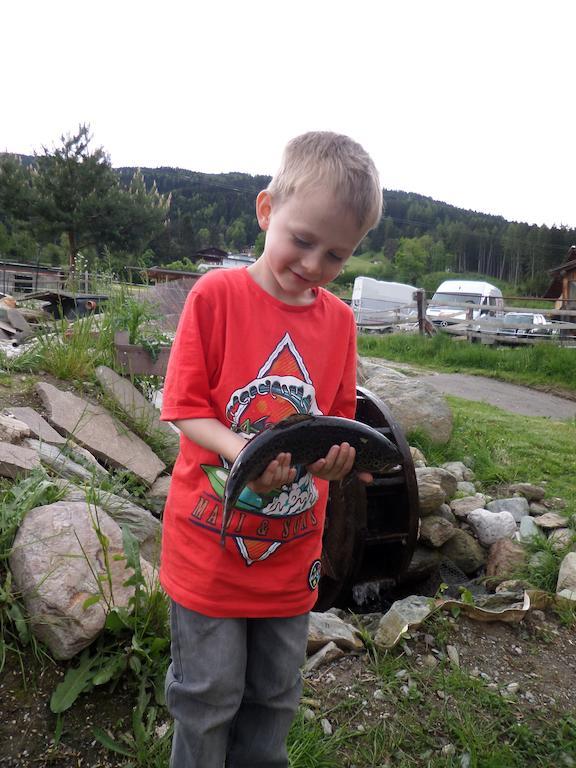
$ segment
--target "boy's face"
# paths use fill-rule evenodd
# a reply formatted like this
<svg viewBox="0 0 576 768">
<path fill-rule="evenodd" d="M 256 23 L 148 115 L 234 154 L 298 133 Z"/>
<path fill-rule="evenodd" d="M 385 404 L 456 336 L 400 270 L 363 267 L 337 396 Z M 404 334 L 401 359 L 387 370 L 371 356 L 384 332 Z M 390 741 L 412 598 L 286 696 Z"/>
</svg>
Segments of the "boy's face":
<svg viewBox="0 0 576 768">
<path fill-rule="evenodd" d="M 249 268 L 253 277 L 268 293 L 289 304 L 306 304 L 314 300 L 313 289 L 328 284 L 338 275 L 366 233 L 365 229 L 359 227 L 354 217 L 337 199 L 334 194 L 319 188 L 311 188 L 294 194 L 280 203 L 272 200 L 268 191 L 261 191 L 257 198 L 256 209 L 259 225 L 266 233 L 265 249 L 259 260 Z"/>
</svg>

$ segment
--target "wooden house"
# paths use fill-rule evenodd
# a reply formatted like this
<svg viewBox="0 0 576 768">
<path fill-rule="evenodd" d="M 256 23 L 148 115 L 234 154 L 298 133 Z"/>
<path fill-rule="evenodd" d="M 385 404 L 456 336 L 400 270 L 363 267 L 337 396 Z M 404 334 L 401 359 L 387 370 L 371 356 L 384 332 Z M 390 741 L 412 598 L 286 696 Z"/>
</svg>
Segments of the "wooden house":
<svg viewBox="0 0 576 768">
<path fill-rule="evenodd" d="M 564 263 L 549 271 L 552 279 L 551 283 L 543 298 L 552 298 L 557 300 L 556 305 L 556 309 L 567 310 L 573 310 L 576 317 L 576 245 L 572 245 L 569 249 Z"/>
<path fill-rule="evenodd" d="M 557 267 L 549 271 L 552 281 L 543 298 L 555 299 L 555 309 L 563 313 L 551 317 L 554 319 L 566 323 L 571 323 L 572 327 L 565 327 L 560 332 L 562 337 L 576 337 L 576 246 L 572 245 L 568 250 L 565 261 Z"/>
</svg>

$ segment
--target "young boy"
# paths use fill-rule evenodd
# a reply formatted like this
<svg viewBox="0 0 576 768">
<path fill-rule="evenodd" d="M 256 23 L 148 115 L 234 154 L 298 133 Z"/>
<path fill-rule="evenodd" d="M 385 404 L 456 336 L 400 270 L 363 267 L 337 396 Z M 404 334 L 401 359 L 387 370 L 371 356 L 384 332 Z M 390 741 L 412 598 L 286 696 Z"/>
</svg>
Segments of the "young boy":
<svg viewBox="0 0 576 768">
<path fill-rule="evenodd" d="M 346 443 L 331 448 L 326 457 L 305 468 L 291 466 L 290 453 L 277 455 L 259 478 L 243 491 L 227 525 L 225 547 L 221 547 L 222 499 L 227 470 L 249 438 L 291 414 L 306 413 L 355 417 L 356 327 L 350 308 L 323 288 L 338 275 L 366 233 L 380 221 L 383 197 L 375 165 L 362 147 L 345 136 L 322 132 L 304 134 L 288 143 L 279 169 L 268 188 L 257 195 L 256 214 L 266 239 L 263 255 L 249 268 L 211 271 L 189 293 L 173 346 L 165 383 L 162 419 L 173 421 L 182 432 L 180 453 L 175 465 L 165 514 L 160 579 L 171 600 L 172 660 L 166 682 L 167 704 L 175 720 L 171 767 L 178 768 L 287 768 L 286 736 L 300 700 L 300 669 L 307 643 L 308 614 L 316 601 L 328 482 L 344 478 L 352 468 L 355 450 Z"/>
</svg>

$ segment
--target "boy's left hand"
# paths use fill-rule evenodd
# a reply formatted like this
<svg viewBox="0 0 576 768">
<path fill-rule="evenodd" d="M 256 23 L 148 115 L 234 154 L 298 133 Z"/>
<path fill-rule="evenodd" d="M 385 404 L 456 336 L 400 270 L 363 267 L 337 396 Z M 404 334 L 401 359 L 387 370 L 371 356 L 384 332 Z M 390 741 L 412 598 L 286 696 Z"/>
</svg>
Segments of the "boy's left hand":
<svg viewBox="0 0 576 768">
<path fill-rule="evenodd" d="M 330 481 L 336 481 L 341 480 L 351 472 L 354 464 L 355 456 L 355 449 L 349 443 L 345 442 L 340 445 L 335 445 L 331 447 L 326 457 L 318 460 L 312 464 L 307 466 L 307 469 L 313 476 Z M 366 483 L 372 482 L 373 478 L 371 474 L 366 472 L 358 472 L 359 479 Z"/>
</svg>

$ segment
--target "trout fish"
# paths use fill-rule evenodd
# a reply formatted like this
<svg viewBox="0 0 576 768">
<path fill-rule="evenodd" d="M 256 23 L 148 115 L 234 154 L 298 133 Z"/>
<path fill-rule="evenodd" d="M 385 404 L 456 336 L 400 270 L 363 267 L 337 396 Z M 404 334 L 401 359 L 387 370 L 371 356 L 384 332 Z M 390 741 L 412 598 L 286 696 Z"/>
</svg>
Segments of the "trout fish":
<svg viewBox="0 0 576 768">
<path fill-rule="evenodd" d="M 346 442 L 355 448 L 356 452 L 353 470 L 380 473 L 401 463 L 402 457 L 397 447 L 386 437 L 377 430 L 361 422 L 346 418 L 302 414 L 290 416 L 258 434 L 248 442 L 238 455 L 231 468 L 225 485 L 221 540 L 224 545 L 226 528 L 230 514 L 246 484 L 260 476 L 271 461 L 280 453 L 290 452 L 293 465 L 308 465 L 326 456 L 331 447 Z"/>
</svg>

